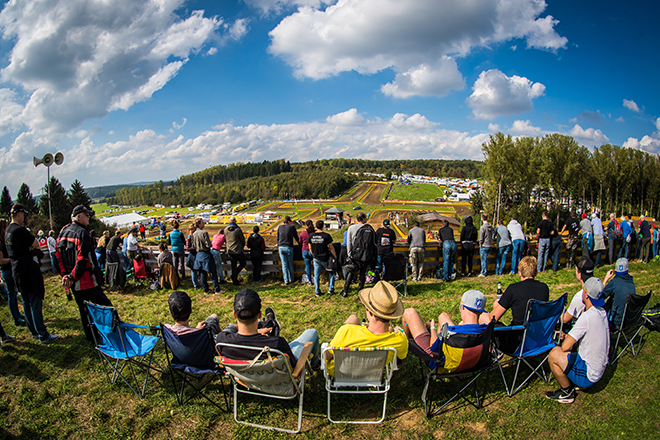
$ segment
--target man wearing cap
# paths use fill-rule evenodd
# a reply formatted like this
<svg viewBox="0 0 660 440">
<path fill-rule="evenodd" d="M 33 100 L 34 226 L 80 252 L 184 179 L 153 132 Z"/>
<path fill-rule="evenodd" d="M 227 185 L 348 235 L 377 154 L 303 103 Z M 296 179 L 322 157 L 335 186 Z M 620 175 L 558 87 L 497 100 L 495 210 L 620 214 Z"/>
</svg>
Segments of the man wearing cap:
<svg viewBox="0 0 660 440">
<path fill-rule="evenodd" d="M 582 297 L 585 309 L 561 344 L 551 350 L 548 360 L 552 372 L 561 388 L 555 391 L 546 391 L 546 397 L 561 403 L 573 403 L 576 394 L 575 386 L 582 389 L 587 388 L 598 382 L 603 375 L 608 362 L 609 344 L 609 332 L 606 312 L 603 308 L 605 301 L 602 294 L 604 286 L 598 278 L 592 277 L 585 282 Z M 572 351 L 576 343 L 579 343 L 577 352 Z"/>
<path fill-rule="evenodd" d="M 196 327 L 189 326 L 189 319 L 192 312 L 192 303 L 191 299 L 187 293 L 183 291 L 173 291 L 168 300 L 168 304 L 171 315 L 175 322 L 175 325 L 165 324 L 166 327 L 176 335 L 181 335 L 193 332 L 198 329 L 207 328 L 214 338 L 219 332 L 219 319 L 216 314 L 212 314 L 203 321 L 197 323 Z"/>
<path fill-rule="evenodd" d="M 214 258 L 210 252 L 212 245 L 208 232 L 204 230 L 205 224 L 203 218 L 199 218 L 195 221 L 196 229 L 192 237 L 192 244 L 196 251 L 194 267 L 200 274 L 200 282 L 205 294 L 213 292 L 209 288 L 207 281 L 207 274 L 211 276 L 215 293 L 224 293 L 224 290 L 220 288 L 218 278 L 217 269 Z"/>
<path fill-rule="evenodd" d="M 239 285 L 238 277 L 240 273 L 246 265 L 246 261 L 244 249 L 246 243 L 244 234 L 236 222 L 236 218 L 232 216 L 228 225 L 225 229 L 225 235 L 227 251 L 230 258 L 232 272 L 231 277 L 233 285 Z"/>
<path fill-rule="evenodd" d="M 58 339 L 59 335 L 50 334 L 44 325 L 42 312 L 45 289 L 43 278 L 39 266 L 33 257 L 40 255 L 37 239 L 24 227 L 26 211 L 22 205 L 18 203 L 12 206 L 10 213 L 12 220 L 5 233 L 5 243 L 8 256 L 11 261 L 12 277 L 16 285 L 16 290 L 21 292 L 27 326 L 33 338 L 38 339 L 45 345 Z"/>
<path fill-rule="evenodd" d="M 319 336 L 315 329 L 307 329 L 296 339 L 289 343 L 276 331 L 272 336 L 270 328 L 259 329 L 261 316 L 261 300 L 257 292 L 250 289 L 243 289 L 236 294 L 234 301 L 234 316 L 237 321 L 236 326 L 229 325 L 215 337 L 216 342 L 255 347 L 269 347 L 280 351 L 288 356 L 291 365 L 296 365 L 298 358 L 301 354 L 306 342 L 312 342 L 312 357 L 311 364 L 313 368 L 318 368 L 320 364 L 319 349 Z M 252 350 L 244 350 L 232 347 L 222 347 L 221 354 L 229 358 L 240 360 L 252 360 L 256 353 Z M 266 308 L 266 317 L 277 324 L 274 314 L 270 308 Z"/>
<path fill-rule="evenodd" d="M 394 230 L 390 228 L 390 220 L 386 218 L 383 222 L 383 226 L 376 231 L 377 259 L 376 270 L 381 272 L 381 277 L 384 272 L 382 261 L 385 256 L 392 253 L 394 245 L 396 241 L 396 234 Z"/>
<path fill-rule="evenodd" d="M 585 308 L 582 298 L 584 283 L 593 276 L 594 268 L 594 262 L 588 257 L 581 257 L 576 266 L 575 273 L 577 280 L 581 282 L 582 289 L 575 294 L 562 318 L 564 331 L 568 331 L 583 312 L 584 312 Z"/>
<path fill-rule="evenodd" d="M 371 288 L 359 290 L 358 296 L 366 309 L 367 325 L 360 325 L 360 319 L 355 315 L 350 315 L 345 322 L 338 330 L 329 345 L 335 347 L 394 347 L 397 351 L 397 358 L 403 360 L 408 354 L 408 342 L 407 338 L 401 329 L 394 330 L 390 325 L 390 321 L 401 317 L 404 312 L 404 306 L 395 288 L 389 283 L 385 281 L 379 281 Z M 328 374 L 334 374 L 334 363 L 332 359 L 332 353 L 328 351 Z M 393 359 L 388 359 L 389 363 Z"/>
<path fill-rule="evenodd" d="M 112 306 L 111 302 L 104 293 L 101 287 L 103 283 L 103 273 L 97 260 L 93 243 L 87 227 L 94 212 L 82 205 L 77 205 L 71 213 L 72 223 L 61 230 L 57 240 L 57 247 L 56 252 L 59 272 L 62 277 L 62 286 L 71 289 L 79 309 L 83 330 L 88 341 L 95 342 L 83 302 L 85 301 L 104 306 Z"/>
<path fill-rule="evenodd" d="M 624 258 L 619 258 L 616 262 L 614 270 L 608 271 L 605 278 L 605 288 L 603 292 L 604 297 L 608 298 L 612 297 L 612 304 L 608 314 L 610 324 L 612 328 L 618 328 L 621 322 L 625 308 L 626 300 L 627 296 L 636 294 L 636 288 L 632 276 L 628 272 L 629 267 L 628 260 Z"/>
<path fill-rule="evenodd" d="M 480 315 L 489 313 L 485 310 L 486 300 L 485 294 L 477 290 L 468 290 L 463 294 L 459 308 L 461 321 L 458 325 L 454 324 L 448 313 L 442 312 L 438 317 L 438 327 L 443 330 L 441 334 L 437 331 L 435 320 L 431 320 L 428 324 L 423 322 L 418 312 L 413 308 L 406 309 L 403 315 L 404 331 L 408 338 L 413 338 L 416 344 L 429 355 L 436 357 L 442 353 L 443 339 L 457 333 L 481 333 L 488 326 L 479 322 Z"/>
</svg>

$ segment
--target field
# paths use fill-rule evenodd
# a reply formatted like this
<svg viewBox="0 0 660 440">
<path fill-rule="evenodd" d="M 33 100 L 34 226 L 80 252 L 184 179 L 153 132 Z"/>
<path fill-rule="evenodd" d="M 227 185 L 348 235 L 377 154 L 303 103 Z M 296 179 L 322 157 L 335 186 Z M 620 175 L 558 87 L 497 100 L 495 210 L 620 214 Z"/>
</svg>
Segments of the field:
<svg viewBox="0 0 660 440">
<path fill-rule="evenodd" d="M 396 183 L 393 187 L 388 198 L 390 200 L 405 200 L 428 201 L 434 201 L 438 198 L 446 197 L 444 192 L 447 188 L 443 186 L 438 186 L 434 184 L 422 184 L 414 183 L 408 184 Z"/>
<path fill-rule="evenodd" d="M 222 413 L 207 402 L 197 401 L 182 407 L 178 405 L 171 382 L 164 376 L 162 385 L 150 379 L 145 399 L 139 399 L 123 384 L 109 385 L 93 347 L 84 340 L 75 302 L 67 302 L 56 277 L 48 276 L 44 315 L 49 330 L 63 337 L 52 346 L 42 346 L 30 338 L 25 328 L 16 328 L 11 324 L 7 307 L 0 309 L 0 318 L 8 333 L 17 335 L 18 339 L 0 351 L 0 438 L 29 439 L 225 439 L 282 438 L 286 435 L 236 425 L 231 415 Z M 497 371 L 489 375 L 484 409 L 478 410 L 462 404 L 427 421 L 423 415 L 418 361 L 410 355 L 395 374 L 387 405 L 387 420 L 378 426 L 335 425 L 327 422 L 323 376 L 318 374 L 306 384 L 302 438 L 317 439 L 357 438 L 430 439 L 563 439 L 567 438 L 648 439 L 660 430 L 660 378 L 657 365 L 660 361 L 660 336 L 655 332 L 647 335 L 641 354 L 636 358 L 626 354 L 615 367 L 609 367 L 603 379 L 591 389 L 579 393 L 574 405 L 561 405 L 545 399 L 542 392 L 556 388 L 556 381 L 548 384 L 535 380 L 512 398 L 507 397 Z M 314 297 L 313 288 L 296 283 L 285 288 L 279 280 L 270 278 L 260 285 L 245 284 L 261 293 L 263 304 L 274 308 L 283 327 L 282 335 L 291 340 L 306 328 L 317 328 L 322 341 L 329 341 L 346 316 L 352 313 L 364 316 L 364 310 L 353 291 L 349 297 L 331 296 Z M 457 320 L 460 297 L 466 289 L 477 288 L 487 294 L 489 308 L 494 300 L 498 278 L 492 276 L 484 279 L 471 278 L 446 284 L 427 278 L 410 286 L 405 306 L 417 308 L 428 319 L 446 310 Z M 125 322 L 148 325 L 171 321 L 167 307 L 168 290 L 152 291 L 132 288 L 124 293 L 112 293 L 110 297 Z M 193 298 L 193 323 L 202 320 L 210 313 L 217 313 L 222 323 L 231 322 L 232 297 L 238 288 L 230 287 L 225 295 L 206 296 L 187 285 L 182 286 Z M 270 422 L 293 425 L 295 421 L 293 406 L 256 400 L 242 409 L 242 417 L 263 418 Z M 341 416 L 367 416 L 376 413 L 380 404 L 373 398 L 347 397 L 333 401 Z M 571 270 L 544 273 L 538 278 L 550 285 L 551 299 L 567 291 L 571 296 L 580 288 Z M 660 280 L 657 266 L 632 263 L 630 271 L 636 279 L 638 292 L 657 291 Z M 499 277 L 504 287 L 517 280 L 511 276 Z M 217 387 L 210 393 L 220 401 L 221 389 Z M 599 268 L 595 274 L 603 279 L 606 268 Z M 650 303 L 659 301 L 656 293 Z"/>
</svg>

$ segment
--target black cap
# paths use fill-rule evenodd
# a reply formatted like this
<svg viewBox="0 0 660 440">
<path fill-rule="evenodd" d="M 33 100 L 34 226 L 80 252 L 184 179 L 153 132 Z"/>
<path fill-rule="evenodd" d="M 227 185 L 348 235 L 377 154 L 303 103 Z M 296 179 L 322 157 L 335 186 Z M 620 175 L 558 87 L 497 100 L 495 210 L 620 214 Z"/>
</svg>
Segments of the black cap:
<svg viewBox="0 0 660 440">
<path fill-rule="evenodd" d="M 254 291 L 250 289 L 243 289 L 235 295 L 234 304 L 234 311 L 238 319 L 250 321 L 257 317 L 261 310 L 261 301 L 259 295 Z"/>
<path fill-rule="evenodd" d="M 386 219 L 383 221 L 383 225 L 386 226 L 390 226 L 390 220 L 388 219 Z"/>
<path fill-rule="evenodd" d="M 85 207 L 84 205 L 77 205 L 73 210 L 71 215 L 73 216 L 71 217 L 75 217 L 80 214 L 85 213 L 90 215 L 90 216 L 94 214 L 94 211 Z"/>
<path fill-rule="evenodd" d="M 27 214 L 27 212 L 22 204 L 18 203 L 17 203 L 13 205 L 11 209 L 11 214 L 12 216 L 22 212 L 23 213 Z"/>
<path fill-rule="evenodd" d="M 185 320 L 189 318 L 191 311 L 191 300 L 187 293 L 183 291 L 173 291 L 168 299 L 168 303 L 172 317 L 177 321 L 181 320 Z"/>
<path fill-rule="evenodd" d="M 587 256 L 582 256 L 577 264 L 577 267 L 580 272 L 582 277 L 582 281 L 584 282 L 592 276 L 593 278 L 595 265 L 593 261 Z"/>
</svg>

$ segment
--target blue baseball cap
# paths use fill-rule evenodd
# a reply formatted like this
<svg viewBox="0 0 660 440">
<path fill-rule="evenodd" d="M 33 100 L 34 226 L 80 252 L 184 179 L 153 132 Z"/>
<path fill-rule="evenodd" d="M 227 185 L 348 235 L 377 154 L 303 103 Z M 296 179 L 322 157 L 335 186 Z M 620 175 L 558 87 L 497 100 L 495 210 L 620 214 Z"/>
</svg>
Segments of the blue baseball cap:
<svg viewBox="0 0 660 440">
<path fill-rule="evenodd" d="M 601 280 L 595 277 L 591 277 L 584 283 L 584 288 L 593 306 L 598 307 L 602 307 L 606 304 L 603 295 L 604 286 Z"/>
</svg>

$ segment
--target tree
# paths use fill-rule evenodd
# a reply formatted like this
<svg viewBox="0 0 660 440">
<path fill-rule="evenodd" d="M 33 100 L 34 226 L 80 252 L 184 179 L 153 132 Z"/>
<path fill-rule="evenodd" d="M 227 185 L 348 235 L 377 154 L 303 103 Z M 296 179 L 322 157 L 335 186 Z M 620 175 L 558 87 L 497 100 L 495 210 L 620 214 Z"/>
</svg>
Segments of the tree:
<svg viewBox="0 0 660 440">
<path fill-rule="evenodd" d="M 23 183 L 19 189 L 17 196 L 17 203 L 20 203 L 25 209 L 28 213 L 32 214 L 36 214 L 37 204 L 32 194 L 28 185 Z"/>
<path fill-rule="evenodd" d="M 69 205 L 72 207 L 79 205 L 83 205 L 90 208 L 92 201 L 88 194 L 85 190 L 81 182 L 76 179 L 71 185 L 68 196 Z"/>
<path fill-rule="evenodd" d="M 8 217 L 12 206 L 12 200 L 8 188 L 5 186 L 2 191 L 0 198 L 0 215 Z"/>
<path fill-rule="evenodd" d="M 57 178 L 51 177 L 48 185 L 43 188 L 44 195 L 40 198 L 39 207 L 41 214 L 48 218 L 49 214 L 49 207 L 48 200 L 50 195 L 52 213 L 53 229 L 59 231 L 62 227 L 70 222 L 71 207 L 67 197 L 66 191 Z"/>
</svg>

